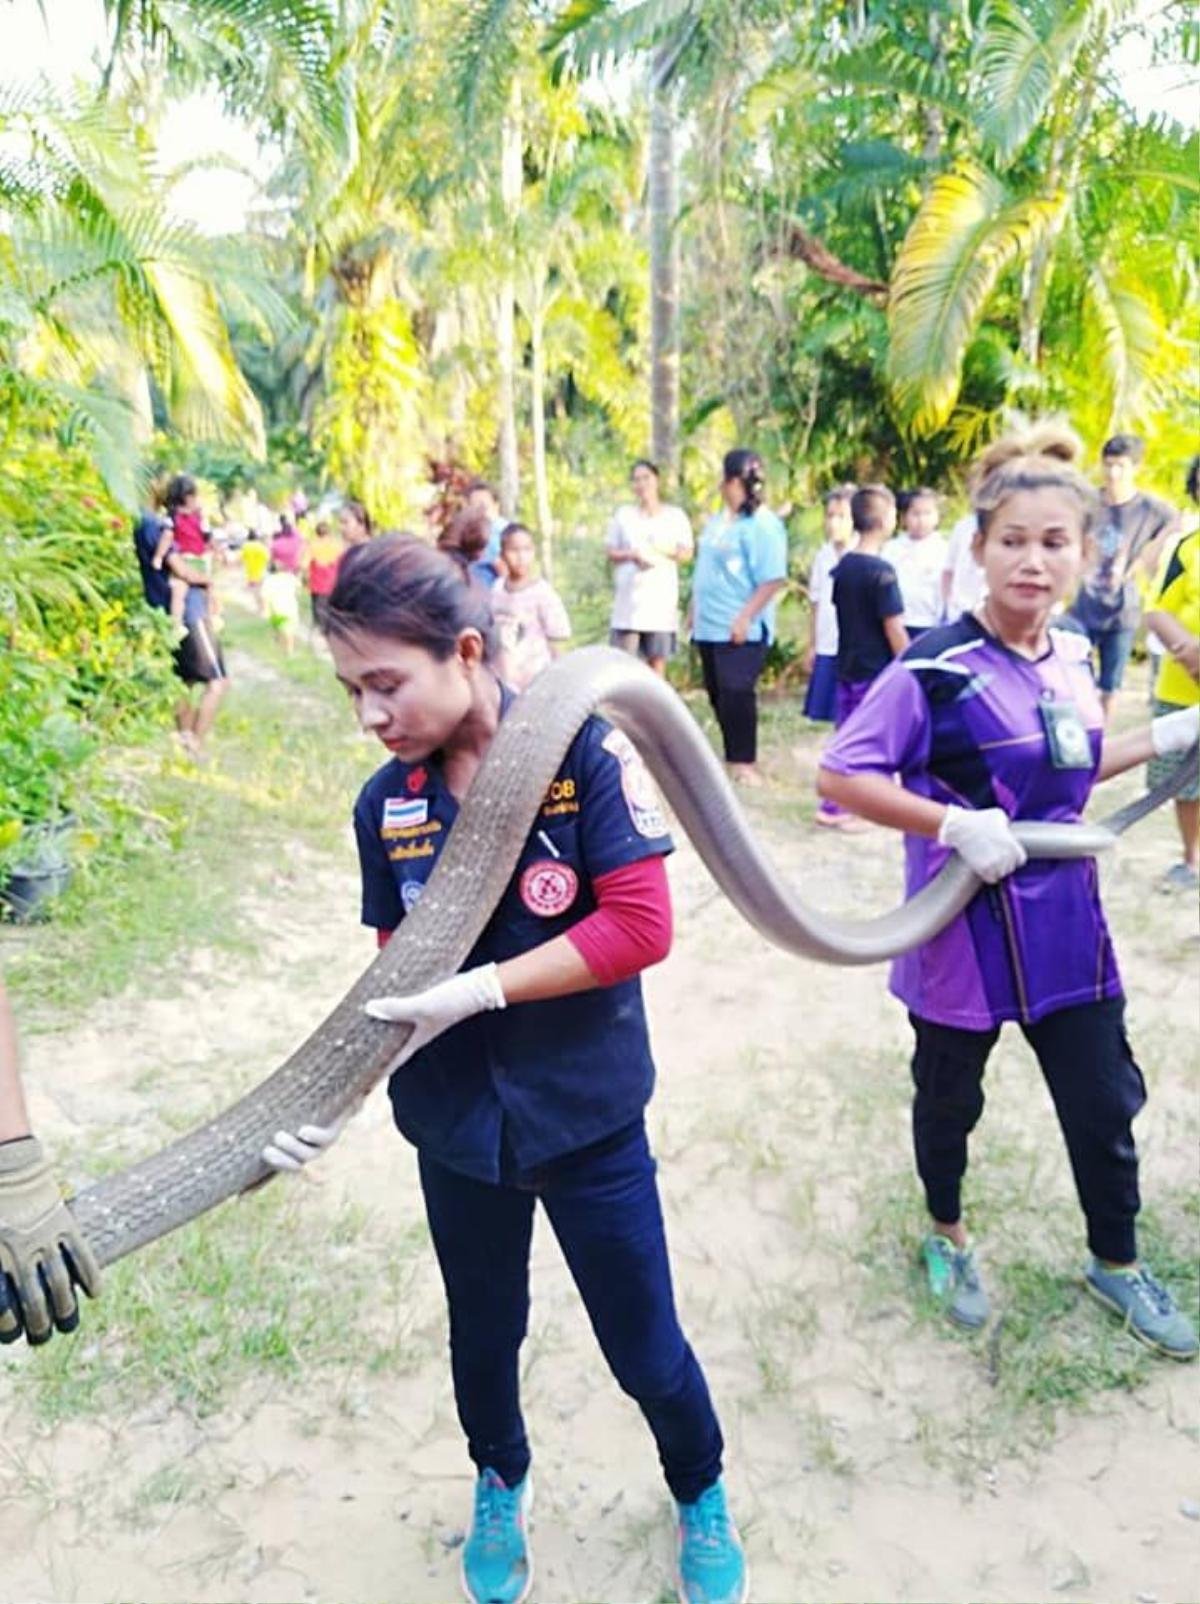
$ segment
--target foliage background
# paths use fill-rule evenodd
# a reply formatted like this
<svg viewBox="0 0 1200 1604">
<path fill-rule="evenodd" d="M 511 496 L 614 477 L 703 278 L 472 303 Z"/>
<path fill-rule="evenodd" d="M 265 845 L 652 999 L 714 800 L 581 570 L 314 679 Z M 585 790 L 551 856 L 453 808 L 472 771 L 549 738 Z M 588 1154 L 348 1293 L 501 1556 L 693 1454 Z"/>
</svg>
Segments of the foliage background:
<svg viewBox="0 0 1200 1604">
<path fill-rule="evenodd" d="M 1131 104 L 1120 66 L 1129 40 L 1183 72 L 1196 63 L 1198 30 L 1187 7 L 1116 0 L 392 0 L 95 0 L 105 41 L 91 72 L 66 95 L 7 62 L 0 83 L 0 677 L 0 833 L 86 797 L 98 752 L 159 720 L 168 693 L 166 643 L 136 599 L 127 530 L 154 471 L 189 466 L 221 497 L 250 486 L 271 506 L 293 489 L 365 498 L 380 527 L 422 528 L 438 477 L 481 471 L 541 534 L 543 567 L 560 567 L 585 635 L 601 627 L 605 578 L 594 551 L 631 459 L 659 443 L 668 484 L 697 519 L 713 505 L 717 461 L 732 443 L 754 443 L 767 457 L 772 498 L 790 520 L 800 578 L 816 531 L 811 504 L 828 483 L 866 476 L 935 484 L 955 505 L 966 463 L 1015 413 L 1066 412 L 1092 452 L 1118 427 L 1146 436 L 1149 484 L 1176 496 L 1195 442 L 1197 132 Z M 214 239 L 179 218 L 174 197 L 184 176 L 161 159 L 162 132 L 201 85 L 259 138 L 263 186 L 244 230 Z"/>
</svg>

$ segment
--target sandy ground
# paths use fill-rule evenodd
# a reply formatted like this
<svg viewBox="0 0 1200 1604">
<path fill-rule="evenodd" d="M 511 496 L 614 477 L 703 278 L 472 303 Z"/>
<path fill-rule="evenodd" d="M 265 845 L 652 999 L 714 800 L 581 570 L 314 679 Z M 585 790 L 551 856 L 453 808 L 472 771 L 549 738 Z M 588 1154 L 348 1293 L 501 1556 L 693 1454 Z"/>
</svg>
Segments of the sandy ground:
<svg viewBox="0 0 1200 1604">
<path fill-rule="evenodd" d="M 1197 1596 L 1198 1371 L 1161 1362 L 1138 1390 L 1106 1392 L 1093 1410 L 1064 1412 L 1048 1439 L 998 1425 L 989 1377 L 1005 1357 L 1003 1327 L 989 1342 L 954 1340 L 913 1315 L 900 1262 L 917 1242 L 921 1220 L 907 1159 L 905 1023 L 878 970 L 830 970 L 779 954 L 735 919 L 686 843 L 672 863 L 679 937 L 672 958 L 646 981 L 661 1082 L 651 1112 L 683 1318 L 708 1374 L 728 1439 L 727 1480 L 748 1548 L 755 1599 L 1176 1601 Z M 403 1299 L 370 1315 L 397 1324 L 406 1362 L 377 1372 L 322 1370 L 290 1382 L 250 1379 L 219 1413 L 200 1419 L 163 1396 L 119 1418 L 75 1418 L 50 1429 L 0 1375 L 0 1599 L 7 1601 L 383 1600 L 430 1604 L 457 1596 L 457 1565 L 471 1482 L 449 1391 L 439 1284 L 422 1232 L 413 1156 L 392 1131 L 379 1093 L 314 1177 L 296 1186 L 298 1224 L 351 1198 L 364 1207 L 359 1252 L 411 1247 Z M 102 1131 L 125 1143 L 175 1086 L 252 1081 L 302 1036 L 370 955 L 354 919 L 356 891 L 347 842 L 333 858 L 302 854 L 281 871 L 269 899 L 243 909 L 263 941 L 257 959 L 229 968 L 201 950 L 179 992 L 153 1000 L 113 999 L 79 1028 L 29 1039 L 25 1056 L 37 1127 L 52 1147 L 80 1153 Z M 535 1601 L 654 1600 L 670 1596 L 671 1523 L 651 1444 L 635 1409 L 608 1377 L 551 1236 L 539 1222 L 525 1394 L 537 1465 Z M 1166 819 L 1141 828 L 1107 871 L 1108 898 L 1132 1001 L 1133 1040 L 1161 1044 L 1162 1062 L 1142 1052 L 1153 1099 L 1139 1126 L 1146 1194 L 1195 1179 L 1196 1104 L 1191 1042 L 1197 1015 L 1195 907 L 1143 890 L 1171 857 Z M 975 1166 L 981 1194 L 1024 1175 L 1067 1245 L 1064 1276 L 1082 1262 L 1065 1158 L 1031 1059 L 1015 1036 L 999 1056 Z M 896 891 L 896 846 L 881 832 L 840 840 L 778 817 L 761 823 L 782 872 L 817 905 L 882 909 Z M 136 1494 L 173 1469 L 181 1491 L 163 1502 Z M 981 1237 L 983 1259 L 1005 1228 L 1000 1206 Z M 146 1066 L 171 1065 L 149 1090 Z M 1007 1157 L 990 1182 L 988 1151 Z"/>
</svg>

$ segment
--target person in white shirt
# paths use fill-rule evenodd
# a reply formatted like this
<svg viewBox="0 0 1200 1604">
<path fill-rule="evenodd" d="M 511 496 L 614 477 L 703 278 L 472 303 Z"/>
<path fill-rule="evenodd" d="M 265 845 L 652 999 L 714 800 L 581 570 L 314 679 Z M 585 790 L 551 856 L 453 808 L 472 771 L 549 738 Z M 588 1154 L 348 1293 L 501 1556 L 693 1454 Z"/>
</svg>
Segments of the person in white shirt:
<svg viewBox="0 0 1200 1604">
<path fill-rule="evenodd" d="M 941 582 L 945 622 L 954 622 L 965 613 L 974 611 L 982 602 L 985 588 L 984 571 L 974 555 L 973 547 L 977 528 L 975 513 L 969 513 L 954 525 L 947 544 Z"/>
<path fill-rule="evenodd" d="M 843 485 L 830 490 L 824 497 L 824 542 L 814 557 L 807 585 L 810 610 L 810 630 L 804 665 L 809 677 L 803 709 L 806 718 L 820 722 L 834 722 L 837 678 L 838 622 L 833 600 L 833 571 L 842 555 L 856 544 L 851 515 L 851 501 L 855 486 Z"/>
<path fill-rule="evenodd" d="M 904 605 L 903 622 L 911 640 L 923 631 L 942 622 L 942 576 L 946 553 L 946 540 L 938 531 L 939 507 L 936 492 L 923 487 L 910 493 L 904 509 L 902 532 L 886 544 L 879 555 L 895 569 Z"/>
<path fill-rule="evenodd" d="M 678 628 L 679 588 L 678 564 L 694 555 L 694 538 L 687 516 L 679 507 L 661 502 L 659 495 L 659 471 L 654 464 L 642 458 L 635 463 L 630 475 L 635 504 L 620 507 L 612 519 L 606 539 L 606 554 L 614 573 L 614 598 L 610 629 L 610 644 L 643 658 L 660 677 L 665 674 L 666 659 L 674 653 Z"/>
</svg>

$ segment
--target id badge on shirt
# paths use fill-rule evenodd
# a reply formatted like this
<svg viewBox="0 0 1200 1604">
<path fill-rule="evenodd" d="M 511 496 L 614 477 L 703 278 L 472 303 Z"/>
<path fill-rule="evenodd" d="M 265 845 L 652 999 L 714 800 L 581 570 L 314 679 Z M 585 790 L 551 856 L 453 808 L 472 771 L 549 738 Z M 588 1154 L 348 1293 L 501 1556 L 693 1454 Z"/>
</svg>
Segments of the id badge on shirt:
<svg viewBox="0 0 1200 1604">
<path fill-rule="evenodd" d="M 1092 753 L 1087 729 L 1076 706 L 1071 702 L 1042 701 L 1040 708 L 1052 765 L 1058 770 L 1086 769 L 1092 766 Z"/>
</svg>

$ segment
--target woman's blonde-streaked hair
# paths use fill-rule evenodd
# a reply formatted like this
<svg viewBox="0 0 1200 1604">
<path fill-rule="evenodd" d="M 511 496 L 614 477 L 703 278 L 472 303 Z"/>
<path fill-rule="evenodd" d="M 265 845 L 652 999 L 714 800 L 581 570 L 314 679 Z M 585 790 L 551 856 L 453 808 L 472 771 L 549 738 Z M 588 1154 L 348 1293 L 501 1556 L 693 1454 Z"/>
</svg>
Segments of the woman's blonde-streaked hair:
<svg viewBox="0 0 1200 1604">
<path fill-rule="evenodd" d="M 1065 491 L 1078 501 L 1084 540 L 1089 541 L 1100 514 L 1099 496 L 1078 465 L 1084 455 L 1079 437 L 1062 422 L 1049 422 L 1007 434 L 987 448 L 973 465 L 969 478 L 971 504 L 977 520 L 979 540 L 984 540 L 991 519 L 1004 502 L 1018 492 L 1052 488 Z"/>
</svg>

